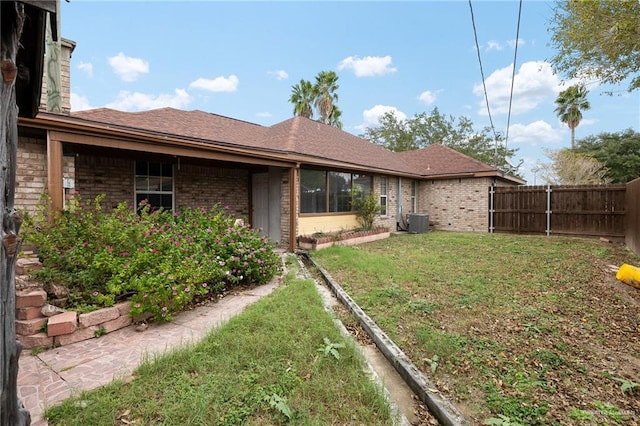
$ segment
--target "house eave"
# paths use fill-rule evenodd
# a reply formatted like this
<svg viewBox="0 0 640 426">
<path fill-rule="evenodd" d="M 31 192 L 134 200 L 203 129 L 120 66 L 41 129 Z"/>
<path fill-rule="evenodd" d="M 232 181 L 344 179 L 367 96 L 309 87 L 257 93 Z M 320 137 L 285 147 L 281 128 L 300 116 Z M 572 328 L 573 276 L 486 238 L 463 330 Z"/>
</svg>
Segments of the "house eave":
<svg viewBox="0 0 640 426">
<path fill-rule="evenodd" d="M 427 175 L 422 175 L 422 178 L 428 180 L 442 180 L 451 179 L 474 178 L 481 178 L 485 177 L 492 178 L 498 178 L 507 181 L 515 183 L 521 185 L 525 185 L 526 181 L 518 177 L 510 175 L 506 173 L 499 171 L 492 171 L 469 172 L 457 173 L 450 173 Z"/>
<path fill-rule="evenodd" d="M 42 129 L 51 132 L 53 137 L 72 143 L 135 150 L 146 150 L 152 152 L 206 158 L 220 157 L 222 160 L 287 167 L 293 167 L 295 163 L 288 161 L 282 152 L 253 148 L 240 148 L 221 143 L 157 134 L 150 132 L 127 129 L 55 114 L 40 113 L 36 118 L 20 118 L 18 125 L 22 126 Z"/>
</svg>

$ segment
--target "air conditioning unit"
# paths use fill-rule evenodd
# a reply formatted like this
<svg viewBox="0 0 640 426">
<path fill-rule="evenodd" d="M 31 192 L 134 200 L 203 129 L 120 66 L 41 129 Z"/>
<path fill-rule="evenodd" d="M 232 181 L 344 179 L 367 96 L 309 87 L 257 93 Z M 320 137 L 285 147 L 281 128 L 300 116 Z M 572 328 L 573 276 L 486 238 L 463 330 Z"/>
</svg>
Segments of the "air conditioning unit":
<svg viewBox="0 0 640 426">
<path fill-rule="evenodd" d="M 419 234 L 428 232 L 429 220 L 429 216 L 425 214 L 408 214 L 408 231 L 411 233 L 415 233 Z"/>
</svg>

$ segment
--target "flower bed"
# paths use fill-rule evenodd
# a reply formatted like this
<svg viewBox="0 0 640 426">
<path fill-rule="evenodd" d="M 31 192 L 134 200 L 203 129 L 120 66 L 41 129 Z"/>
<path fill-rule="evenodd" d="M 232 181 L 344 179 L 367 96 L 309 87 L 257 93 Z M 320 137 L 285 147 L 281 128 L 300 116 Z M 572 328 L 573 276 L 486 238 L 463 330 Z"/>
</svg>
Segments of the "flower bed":
<svg viewBox="0 0 640 426">
<path fill-rule="evenodd" d="M 355 245 L 387 238 L 390 236 L 390 231 L 386 228 L 379 227 L 369 230 L 355 231 L 355 230 L 330 233 L 326 233 L 298 236 L 298 247 L 305 250 L 317 250 L 336 245 Z"/>
</svg>

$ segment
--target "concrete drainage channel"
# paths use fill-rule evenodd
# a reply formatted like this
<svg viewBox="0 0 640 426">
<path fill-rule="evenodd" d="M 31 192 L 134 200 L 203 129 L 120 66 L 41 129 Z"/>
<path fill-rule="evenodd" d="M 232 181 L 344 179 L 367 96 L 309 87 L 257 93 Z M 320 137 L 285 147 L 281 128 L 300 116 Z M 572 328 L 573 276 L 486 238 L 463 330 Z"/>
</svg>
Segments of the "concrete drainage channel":
<svg viewBox="0 0 640 426">
<path fill-rule="evenodd" d="M 468 424 L 453 404 L 440 394 L 433 383 L 421 372 L 401 350 L 351 298 L 329 274 L 306 253 L 300 252 L 298 258 L 302 270 L 306 278 L 312 278 L 306 269 L 305 264 L 312 265 L 319 273 L 332 294 L 327 295 L 325 287 L 319 286 L 320 292 L 325 301 L 325 305 L 333 303 L 329 299 L 335 297 L 357 320 L 359 324 L 375 343 L 377 350 L 363 348 L 363 354 L 373 373 L 383 384 L 389 398 L 400 417 L 403 425 L 411 424 L 409 418 L 413 416 L 413 400 L 408 393 L 413 392 L 440 424 L 447 426 L 460 426 Z M 341 329 L 345 333 L 351 336 L 342 323 L 338 321 Z"/>
</svg>

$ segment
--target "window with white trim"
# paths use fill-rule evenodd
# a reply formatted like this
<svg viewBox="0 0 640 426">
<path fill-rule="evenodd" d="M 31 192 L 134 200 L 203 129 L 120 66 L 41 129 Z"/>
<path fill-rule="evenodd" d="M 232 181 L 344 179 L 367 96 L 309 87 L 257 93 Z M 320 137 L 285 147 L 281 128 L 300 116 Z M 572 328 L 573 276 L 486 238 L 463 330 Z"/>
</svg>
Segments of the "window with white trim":
<svg viewBox="0 0 640 426">
<path fill-rule="evenodd" d="M 167 210 L 173 210 L 174 193 L 173 164 L 136 160 L 135 171 L 135 196 L 136 208 L 142 202 L 146 200 L 152 209 L 156 210 L 161 208 Z"/>
<path fill-rule="evenodd" d="M 380 207 L 380 213 L 383 217 L 387 215 L 388 188 L 388 181 L 387 177 L 380 177 L 380 197 L 379 201 Z"/>
<path fill-rule="evenodd" d="M 411 203 L 412 213 L 417 213 L 417 180 L 416 182 L 415 180 L 411 182 Z"/>
</svg>

